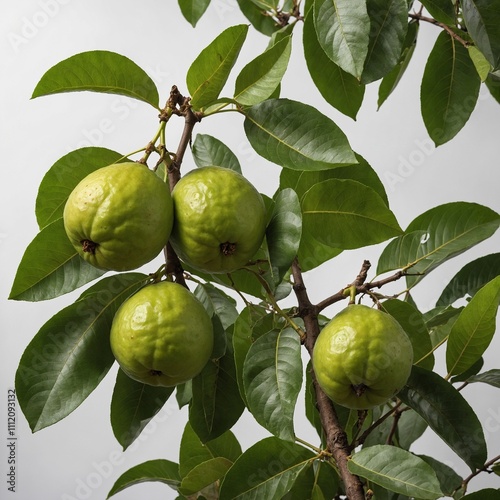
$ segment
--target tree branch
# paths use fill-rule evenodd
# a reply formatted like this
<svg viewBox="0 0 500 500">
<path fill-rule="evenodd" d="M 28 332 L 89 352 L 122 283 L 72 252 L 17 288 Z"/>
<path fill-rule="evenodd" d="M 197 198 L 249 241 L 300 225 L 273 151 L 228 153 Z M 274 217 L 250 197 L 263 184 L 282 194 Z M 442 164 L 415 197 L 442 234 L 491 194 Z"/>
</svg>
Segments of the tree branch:
<svg viewBox="0 0 500 500">
<path fill-rule="evenodd" d="M 312 378 L 316 396 L 316 400 L 323 428 L 326 434 L 326 441 L 328 450 L 332 455 L 336 463 L 345 488 L 346 495 L 349 500 L 364 500 L 365 498 L 363 486 L 359 477 L 350 473 L 347 467 L 350 451 L 346 434 L 340 423 L 332 402 L 322 390 L 317 382 L 314 371 L 312 371 Z M 304 344 L 311 357 L 315 343 L 320 331 L 316 309 L 310 301 L 303 279 L 301 270 L 297 258 L 292 265 L 292 271 L 294 284 L 293 288 L 298 301 L 299 315 L 304 321 L 306 336 Z"/>
<path fill-rule="evenodd" d="M 449 35 L 460 43 L 467 49 L 471 44 L 467 41 L 462 38 L 451 28 L 445 24 L 440 22 L 433 18 L 428 17 L 421 15 L 421 11 L 418 13 L 410 13 L 408 14 L 410 18 L 420 21 L 423 21 L 437 26 L 446 31 Z"/>
<path fill-rule="evenodd" d="M 184 128 L 173 161 L 168 164 L 168 176 L 170 191 L 172 191 L 181 176 L 180 171 L 183 159 L 188 146 L 191 142 L 194 127 L 201 119 L 201 115 L 195 114 L 192 110 L 190 104 L 190 98 L 182 96 L 175 84 L 171 90 L 169 98 L 165 109 L 160 115 L 160 119 L 167 120 L 173 113 L 184 117 Z M 187 288 L 182 265 L 177 255 L 169 242 L 164 250 L 166 261 L 166 270 L 168 274 L 174 274 L 176 282 Z"/>
</svg>

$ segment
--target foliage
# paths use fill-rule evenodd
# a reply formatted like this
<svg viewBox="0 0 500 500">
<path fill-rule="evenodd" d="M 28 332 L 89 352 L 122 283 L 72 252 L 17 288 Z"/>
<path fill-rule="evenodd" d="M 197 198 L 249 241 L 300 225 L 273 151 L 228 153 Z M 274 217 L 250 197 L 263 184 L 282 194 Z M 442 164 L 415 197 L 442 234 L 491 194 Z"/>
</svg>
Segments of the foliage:
<svg viewBox="0 0 500 500">
<path fill-rule="evenodd" d="M 279 190 L 266 199 L 269 220 L 264 243 L 251 263 L 230 275 L 212 275 L 181 268 L 170 248 L 165 266 L 148 276 L 140 273 L 105 274 L 83 261 L 68 241 L 62 223 L 62 209 L 70 192 L 84 176 L 96 169 L 137 155 L 93 147 L 72 151 L 57 161 L 42 180 L 36 201 L 36 214 L 40 229 L 22 257 L 9 298 L 15 300 L 36 301 L 52 299 L 90 284 L 78 299 L 44 324 L 24 352 L 15 378 L 20 407 L 34 432 L 62 420 L 82 403 L 105 377 L 114 360 L 109 346 L 110 324 L 119 305 L 136 290 L 164 275 L 191 286 L 212 319 L 217 338 L 211 360 L 194 380 L 174 389 L 154 388 L 131 380 L 119 371 L 111 405 L 111 422 L 115 436 L 125 450 L 170 397 L 190 410 L 181 443 L 178 464 L 160 458 L 137 465 L 118 478 L 109 496 L 142 481 L 161 481 L 178 492 L 180 498 L 331 498 L 345 495 L 360 500 L 369 489 L 379 498 L 460 498 L 477 474 L 499 470 L 500 457 L 487 458 L 485 438 L 477 415 L 459 391 L 467 383 L 486 383 L 500 388 L 499 369 L 480 373 L 483 356 L 495 332 L 495 320 L 500 297 L 500 254 L 483 256 L 466 264 L 443 290 L 433 310 L 420 311 L 413 300 L 413 289 L 440 265 L 493 235 L 500 224 L 500 216 L 490 208 L 464 200 L 437 206 L 418 216 L 404 230 L 389 206 L 384 187 L 373 168 L 351 148 L 347 136 L 328 116 L 305 102 L 280 97 L 280 84 L 292 54 L 291 38 L 296 26 L 303 22 L 302 41 L 309 76 L 328 104 L 355 120 L 368 85 L 379 81 L 379 107 L 390 97 L 410 62 L 422 22 L 432 23 L 441 31 L 428 57 L 421 83 L 421 114 L 430 138 L 439 146 L 453 139 L 466 123 L 474 109 L 482 83 L 500 101 L 500 0 L 424 0 L 421 6 L 409 0 L 310 0 L 304 3 L 288 0 L 237 0 L 250 25 L 230 26 L 201 51 L 186 73 L 187 97 L 174 85 L 164 106 L 158 89 L 146 72 L 125 56 L 102 50 L 79 53 L 53 66 L 41 77 L 32 97 L 83 90 L 119 94 L 158 109 L 161 123 L 152 140 L 139 148 L 142 163 L 153 162 L 158 175 L 173 186 L 179 178 L 182 161 L 189 144 L 197 167 L 216 164 L 246 173 L 236 154 L 214 135 L 192 133 L 198 122 L 227 111 L 243 116 L 243 133 L 254 150 L 281 170 Z M 329 403 L 308 367 L 304 376 L 302 344 L 310 354 L 325 319 L 320 314 L 330 304 L 365 294 L 400 322 L 412 341 L 416 360 L 409 381 L 401 392 L 383 407 L 355 413 Z M 368 281 L 369 261 L 353 273 L 353 283 L 313 305 L 303 284 L 309 274 L 342 252 L 379 243 L 386 245 L 377 264 L 377 280 Z M 469 478 L 462 478 L 434 458 L 412 454 L 408 449 L 428 425 L 471 469 Z M 271 435 L 243 452 L 231 429 L 246 408 Z M 269 46 L 234 75 L 233 70 L 250 28 L 269 36 Z M 294 425 L 295 404 L 302 389 L 306 391 L 306 415 L 318 432 L 317 444 L 304 443 Z M 210 4 L 210 0 L 178 0 L 182 14 L 194 27 Z M 171 119 L 184 119 L 184 133 L 175 152 L 165 145 Z M 441 375 L 434 370 L 434 350 L 445 349 L 448 374 Z M 389 297 L 376 290 L 397 281 L 403 291 Z M 279 304 L 294 291 L 298 305 L 288 309 Z M 498 490 L 487 489 L 476 498 L 497 498 Z M 231 96 L 222 93 L 230 85 L 235 89 Z M 464 307 L 455 303 L 466 297 Z"/>
</svg>

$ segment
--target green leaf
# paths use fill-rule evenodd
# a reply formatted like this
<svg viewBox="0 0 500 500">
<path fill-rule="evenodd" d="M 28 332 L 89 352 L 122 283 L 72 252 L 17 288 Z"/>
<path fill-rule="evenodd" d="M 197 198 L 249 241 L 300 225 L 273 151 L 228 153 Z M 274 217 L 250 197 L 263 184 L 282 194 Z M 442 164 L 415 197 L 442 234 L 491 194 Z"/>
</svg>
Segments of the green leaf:
<svg viewBox="0 0 500 500">
<path fill-rule="evenodd" d="M 205 12 L 209 5 L 211 0 L 178 0 L 179 6 L 182 13 L 185 18 L 194 28 L 199 20 Z"/>
<path fill-rule="evenodd" d="M 394 215 L 387 207 L 385 203 L 374 190 L 356 181 L 350 180 L 330 179 L 314 185 L 307 192 L 302 200 L 303 224 L 305 234 L 310 233 L 320 242 L 333 248 L 349 249 L 358 248 L 381 242 L 400 234 L 401 230 Z"/>
<path fill-rule="evenodd" d="M 468 32 L 477 46 L 495 70 L 500 68 L 500 17 L 499 4 L 498 0 L 464 0 L 461 2 L 462 12 Z"/>
<path fill-rule="evenodd" d="M 32 98 L 59 93 L 79 91 L 89 91 L 122 95 L 140 100 L 158 108 L 159 100 L 158 91 L 154 82 L 138 65 L 125 56 L 109 51 L 95 50 L 74 55 L 58 63 L 47 71 L 42 77 L 34 89 Z"/>
<path fill-rule="evenodd" d="M 40 184 L 36 200 L 35 212 L 40 229 L 62 217 L 65 203 L 70 193 L 82 179 L 95 170 L 117 162 L 122 158 L 121 154 L 105 148 L 97 147 L 86 147 L 70 152 L 61 158 L 47 171 Z"/>
<path fill-rule="evenodd" d="M 141 383 L 134 380 L 129 377 L 120 369 L 118 372 L 111 402 L 111 423 L 115 437 L 124 450 L 128 448 L 140 434 L 144 428 L 160 410 L 173 392 L 174 388 L 160 387 L 156 387 Z"/>
<path fill-rule="evenodd" d="M 325 170 L 317 171 L 299 171 L 288 169 L 283 169 L 280 175 L 280 189 L 292 188 L 297 194 L 300 200 L 311 187 L 316 184 L 329 179 L 351 179 L 373 189 L 383 200 L 388 206 L 388 198 L 383 184 L 375 171 L 362 156 L 356 154 L 357 164 Z"/>
<path fill-rule="evenodd" d="M 370 28 L 370 21 L 365 0 L 316 0 L 314 4 L 314 20 L 319 42 L 328 57 L 345 71 L 360 79 L 368 50 Z"/>
<path fill-rule="evenodd" d="M 454 383 L 467 381 L 471 377 L 477 375 L 482 368 L 484 364 L 484 360 L 481 356 L 477 361 L 472 364 L 468 369 L 458 375 L 455 376 L 450 379 L 450 381 L 453 385 Z M 451 327 L 450 330 L 451 332 Z"/>
<path fill-rule="evenodd" d="M 231 70 L 238 56 L 247 34 L 248 29 L 248 25 L 237 25 L 226 29 L 211 42 L 198 56 L 191 65 L 188 71 L 186 79 L 187 86 L 191 96 L 191 104 L 194 109 L 202 109 L 217 99 L 225 84 L 229 76 Z"/>
<path fill-rule="evenodd" d="M 291 37 L 287 37 L 272 46 L 247 64 L 241 71 L 236 79 L 234 94 L 234 99 L 239 103 L 243 105 L 252 105 L 263 101 L 271 96 L 280 83 L 286 71 L 291 51 Z"/>
<path fill-rule="evenodd" d="M 403 235 L 390 242 L 381 254 L 377 269 L 378 274 L 400 268 L 406 268 L 412 273 L 427 273 L 449 259 L 464 252 L 494 234 L 500 223 L 500 218 L 498 214 L 487 207 L 478 204 L 465 202 L 452 202 L 432 208 L 420 215 L 411 222 Z M 407 284 L 412 287 L 424 277 L 420 276 L 407 276 Z"/>
<path fill-rule="evenodd" d="M 487 371 L 473 376 L 468 378 L 467 381 L 470 383 L 479 382 L 488 384 L 494 387 L 500 388 L 500 369 L 492 369 Z"/>
<path fill-rule="evenodd" d="M 123 301 L 145 284 L 149 277 L 138 273 L 126 273 L 105 278 L 86 290 L 75 303 L 63 309 L 45 323 L 26 348 L 21 358 L 16 374 L 16 391 L 20 406 L 33 432 L 53 424 L 67 416 L 80 405 L 102 380 L 115 360 L 109 344 L 109 332 L 114 314 Z"/>
<path fill-rule="evenodd" d="M 270 331 L 275 327 L 273 314 L 269 314 L 265 308 L 257 305 L 249 305 L 241 311 L 239 316 L 234 325 L 233 340 L 234 357 L 237 379 L 240 394 L 246 406 L 246 399 L 243 381 L 243 372 L 244 362 L 247 355 L 248 351 L 257 338 Z"/>
<path fill-rule="evenodd" d="M 248 408 L 258 422 L 270 432 L 280 438 L 285 440 L 294 441 L 293 416 L 297 399 L 302 383 L 302 369 L 300 337 L 291 327 L 280 330 L 273 330 L 256 340 L 249 349 L 243 367 L 243 380 Z"/>
<path fill-rule="evenodd" d="M 408 27 L 408 7 L 407 0 L 367 0 L 366 5 L 370 22 L 369 41 L 368 50 L 361 78 L 363 84 L 371 83 L 385 76 L 398 64 L 405 40 Z"/>
<path fill-rule="evenodd" d="M 419 367 L 413 366 L 411 375 L 406 385 L 398 395 L 403 402 L 412 408 L 428 423 L 430 428 L 447 443 L 450 448 L 473 470 L 482 467 L 487 457 L 486 445 L 480 421 L 468 403 L 454 387 L 437 374 Z"/>
<path fill-rule="evenodd" d="M 444 144 L 453 138 L 465 125 L 476 105 L 481 81 L 466 48 L 443 30 L 438 37 L 431 52 L 425 68 L 421 86 L 421 112 L 427 130 L 431 138 L 437 146 Z"/>
<path fill-rule="evenodd" d="M 266 236 L 274 282 L 277 285 L 281 282 L 297 254 L 301 238 L 302 220 L 300 204 L 297 194 L 292 189 L 288 188 L 279 191 L 276 197 L 274 209 L 269 223 L 266 230 Z"/>
<path fill-rule="evenodd" d="M 379 86 L 378 101 L 378 108 L 380 108 L 385 101 L 395 89 L 403 76 L 412 58 L 417 42 L 417 38 L 419 30 L 419 23 L 415 21 L 411 21 L 408 25 L 407 31 L 401 54 L 397 65 L 384 77 Z"/>
<path fill-rule="evenodd" d="M 486 81 L 491 69 L 491 65 L 490 64 L 480 50 L 475 46 L 472 45 L 467 47 L 468 49 L 469 55 L 474 64 L 481 81 L 482 82 Z"/>
<path fill-rule="evenodd" d="M 221 457 L 217 457 L 208 460 L 200 464 L 194 468 L 183 478 L 179 487 L 179 492 L 185 495 L 190 495 L 194 494 L 218 480 L 222 479 L 233 464 L 232 462 L 225 458 Z"/>
<path fill-rule="evenodd" d="M 339 489 L 339 478 L 337 473 L 330 463 L 326 461 L 317 461 L 306 466 L 298 476 L 289 492 L 282 497 L 283 500 L 301 500 L 305 499 L 318 500 L 334 499 Z"/>
<path fill-rule="evenodd" d="M 461 487 L 463 479 L 449 466 L 431 457 L 423 455 L 417 455 L 423 460 L 428 464 L 429 464 L 434 471 L 440 484 L 441 489 L 446 496 L 452 497 L 453 492 Z"/>
<path fill-rule="evenodd" d="M 228 347 L 224 356 L 215 360 L 210 360 L 200 374 L 192 380 L 192 398 L 189 409 L 189 422 L 201 441 L 205 443 L 222 435 L 236 423 L 244 410 L 244 405 L 238 390 L 234 357 L 232 349 L 232 340 L 228 338 Z"/>
<path fill-rule="evenodd" d="M 299 102 L 286 99 L 270 99 L 245 110 L 245 119 L 244 126 L 247 137 L 255 151 L 268 160 L 284 167 L 299 170 L 322 170 L 356 163 L 356 159 L 345 135 L 334 122 L 313 107 Z"/>
<path fill-rule="evenodd" d="M 181 441 L 179 453 L 179 470 L 181 477 L 185 477 L 190 471 L 201 464 L 214 458 L 221 457 L 233 462 L 241 455 L 242 451 L 237 439 L 231 431 L 227 431 L 219 437 L 203 444 L 188 422 L 185 427 Z"/>
<path fill-rule="evenodd" d="M 461 500 L 500 500 L 500 489 L 486 488 L 464 496 Z"/>
<path fill-rule="evenodd" d="M 394 492 L 421 499 L 433 500 L 441 497 L 442 493 L 435 472 L 425 461 L 409 452 L 390 445 L 376 445 L 364 449 L 354 454 L 348 462 L 348 468 L 351 473 L 367 479 Z"/>
<path fill-rule="evenodd" d="M 496 253 L 481 257 L 465 265 L 452 279 L 445 288 L 436 303 L 436 306 L 442 306 L 451 305 L 457 300 L 467 296 L 473 297 L 478 290 L 491 280 L 500 275 L 500 253 Z"/>
<path fill-rule="evenodd" d="M 442 23 L 453 27 L 456 23 L 456 16 L 455 7 L 454 3 L 448 0 L 422 0 L 421 2 L 434 19 Z"/>
<path fill-rule="evenodd" d="M 8 299 L 32 301 L 48 300 L 70 292 L 102 276 L 106 271 L 98 269 L 81 258 L 67 237 L 62 218 L 61 218 L 44 227 L 27 247 L 17 270 L 10 294 Z"/>
<path fill-rule="evenodd" d="M 486 85 L 492 97 L 499 103 L 500 103 L 500 76 L 496 75 L 497 74 L 490 73 L 487 78 L 485 82 Z"/>
<path fill-rule="evenodd" d="M 475 363 L 484 353 L 492 340 L 495 330 L 497 312 L 500 299 L 500 275 L 480 289 L 461 312 L 451 330 L 447 343 L 446 358 L 447 368 L 450 375 L 454 375 L 462 373 Z"/>
<path fill-rule="evenodd" d="M 220 491 L 220 500 L 232 500 L 236 498 L 243 500 L 257 499 L 277 500 L 283 497 L 292 487 L 299 474 L 307 467 L 314 458 L 312 452 L 296 444 L 273 437 L 269 437 L 258 442 L 246 450 L 236 461 L 226 475 L 222 483 Z"/>
<path fill-rule="evenodd" d="M 237 0 L 240 10 L 256 30 L 265 35 L 270 36 L 279 29 L 273 18 L 265 14 L 262 8 L 259 7 L 252 2 L 247 0 Z"/>
<path fill-rule="evenodd" d="M 432 345 L 428 330 L 425 324 L 421 313 L 413 306 L 407 302 L 396 299 L 392 299 L 382 302 L 382 308 L 396 319 L 408 336 L 412 344 L 414 355 L 414 363 L 427 369 L 432 370 L 434 366 L 434 356 L 432 352 Z"/>
<path fill-rule="evenodd" d="M 304 55 L 309 73 L 315 85 L 325 100 L 336 109 L 355 120 L 363 101 L 365 86 L 361 84 L 355 77 L 345 71 L 328 57 L 319 43 L 314 24 L 313 17 L 310 13 L 306 18 L 304 22 L 303 33 L 303 39 Z"/>
<path fill-rule="evenodd" d="M 151 460 L 135 466 L 128 470 L 119 477 L 108 494 L 107 499 L 119 492 L 131 486 L 145 482 L 156 481 L 161 482 L 177 490 L 181 479 L 178 472 L 178 464 L 164 459 Z"/>
<path fill-rule="evenodd" d="M 233 170 L 241 174 L 242 173 L 240 164 L 236 156 L 226 145 L 216 138 L 206 134 L 197 134 L 192 148 L 193 158 L 198 167 L 211 166 L 222 166 Z"/>
<path fill-rule="evenodd" d="M 238 312 L 236 308 L 236 301 L 227 295 L 221 290 L 208 283 L 197 285 L 194 293 L 195 295 L 205 307 L 210 316 L 217 315 L 220 320 L 223 328 L 226 330 L 235 322 L 238 316 Z"/>
</svg>

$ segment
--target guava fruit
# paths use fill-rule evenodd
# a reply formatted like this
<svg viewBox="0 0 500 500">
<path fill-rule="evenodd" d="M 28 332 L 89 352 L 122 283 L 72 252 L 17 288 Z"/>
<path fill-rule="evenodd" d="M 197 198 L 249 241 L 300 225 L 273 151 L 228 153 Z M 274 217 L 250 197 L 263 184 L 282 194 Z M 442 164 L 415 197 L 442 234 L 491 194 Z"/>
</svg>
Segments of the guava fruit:
<svg viewBox="0 0 500 500">
<path fill-rule="evenodd" d="M 80 255 L 88 262 L 98 268 L 108 270 L 124 271 L 138 268 L 155 258 L 167 243 L 173 224 L 173 205 L 169 187 L 157 175 L 142 164 L 130 162 L 106 166 L 93 172 L 80 181 L 68 197 L 63 214 L 64 226 L 69 239 Z"/>
<path fill-rule="evenodd" d="M 266 228 L 266 209 L 261 195 L 245 177 L 235 171 L 223 167 L 207 166 L 189 172 L 179 180 L 172 192 L 174 207 L 174 224 L 170 241 L 179 258 L 188 265 L 198 270 L 211 273 L 228 273 L 245 266 L 258 250 L 263 240 Z"/>
<path fill-rule="evenodd" d="M 362 305 L 349 305 L 332 319 L 319 334 L 313 350 L 313 366 L 318 383 L 331 400 L 340 405 L 353 409 L 369 409 L 387 402 L 401 390 L 409 377 L 413 361 L 413 348 L 408 336 L 397 321 L 387 313 Z"/>
<path fill-rule="evenodd" d="M 177 283 L 163 281 L 158 283 L 147 285 L 122 303 L 114 317 L 111 328 L 110 341 L 112 351 L 122 370 L 132 379 L 150 385 L 171 387 L 188 381 L 199 373 L 209 360 L 212 352 L 214 339 L 211 319 L 202 304 L 189 290 Z"/>
</svg>

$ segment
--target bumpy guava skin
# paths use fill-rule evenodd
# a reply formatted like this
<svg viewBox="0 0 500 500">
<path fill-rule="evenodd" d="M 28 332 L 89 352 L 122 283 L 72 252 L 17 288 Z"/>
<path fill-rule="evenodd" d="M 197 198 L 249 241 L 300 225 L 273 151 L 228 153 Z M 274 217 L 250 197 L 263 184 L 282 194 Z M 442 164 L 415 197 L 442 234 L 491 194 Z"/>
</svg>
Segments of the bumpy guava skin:
<svg viewBox="0 0 500 500">
<path fill-rule="evenodd" d="M 211 319 L 203 306 L 193 294 L 181 285 L 171 282 L 161 282 L 144 287 L 124 302 L 118 310 L 113 320 L 110 337 L 112 351 L 122 370 L 133 379 L 149 385 L 171 387 L 188 381 L 198 374 L 209 360 L 213 347 L 213 329 Z"/>
<path fill-rule="evenodd" d="M 174 226 L 171 237 L 172 246 L 182 261 L 199 270 L 211 273 L 228 273 L 243 267 L 255 255 L 263 240 L 266 227 L 266 209 L 261 196 L 251 183 L 237 172 L 222 167 L 212 166 L 199 168 L 190 172 L 180 179 L 172 192 L 174 204 Z"/>
<path fill-rule="evenodd" d="M 124 271 L 138 268 L 155 258 L 167 243 L 173 223 L 173 204 L 168 186 L 143 164 L 130 162 L 107 166 L 92 172 L 77 185 L 68 198 L 63 214 L 65 230 L 71 242 L 80 255 L 88 262 L 98 268 L 108 270 Z"/>
<path fill-rule="evenodd" d="M 332 319 L 323 329 L 317 339 L 313 353 L 313 367 L 319 384 L 325 393 L 336 403 L 352 409 L 369 409 L 385 403 L 401 390 L 409 377 L 413 361 L 413 348 L 407 335 L 396 320 L 391 316 L 377 309 L 373 309 L 363 305 L 350 305 Z"/>
</svg>

